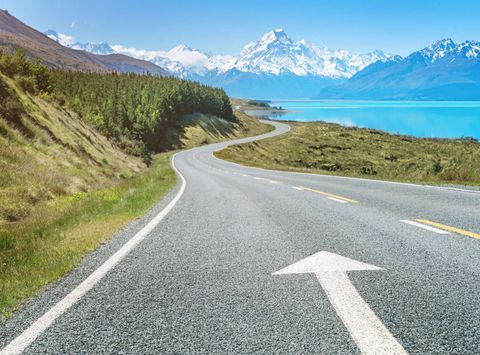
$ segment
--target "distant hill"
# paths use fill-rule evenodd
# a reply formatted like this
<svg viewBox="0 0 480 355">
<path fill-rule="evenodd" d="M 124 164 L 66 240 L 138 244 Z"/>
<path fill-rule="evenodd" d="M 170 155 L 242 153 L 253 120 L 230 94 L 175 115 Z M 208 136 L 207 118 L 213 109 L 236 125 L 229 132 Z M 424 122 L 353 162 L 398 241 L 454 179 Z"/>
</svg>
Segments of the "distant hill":
<svg viewBox="0 0 480 355">
<path fill-rule="evenodd" d="M 452 100 L 480 100 L 480 42 L 466 41 L 460 44 L 456 44 L 450 39 L 445 39 L 434 43 L 427 47 L 411 54 L 405 58 L 396 57 L 387 61 L 378 61 L 365 68 L 343 84 L 329 87 L 320 90 L 317 98 L 328 99 L 373 99 Z"/>
<path fill-rule="evenodd" d="M 137 59 L 121 54 L 99 55 L 93 54 L 85 51 L 72 49 L 65 47 L 38 31 L 26 25 L 13 16 L 8 13 L 8 11 L 0 10 L 0 47 L 8 51 L 12 51 L 19 47 L 24 49 L 29 56 L 39 57 L 48 65 L 53 67 L 71 70 L 76 70 L 102 72 L 114 71 L 123 72 L 146 73 L 162 76 L 169 75 L 169 72 L 154 64 L 147 61 Z"/>
</svg>

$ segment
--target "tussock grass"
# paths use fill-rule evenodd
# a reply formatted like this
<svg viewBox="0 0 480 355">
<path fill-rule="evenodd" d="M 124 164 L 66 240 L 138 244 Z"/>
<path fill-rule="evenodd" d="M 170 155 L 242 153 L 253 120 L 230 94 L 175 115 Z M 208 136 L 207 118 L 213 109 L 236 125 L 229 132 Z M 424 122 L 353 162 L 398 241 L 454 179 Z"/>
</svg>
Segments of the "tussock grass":
<svg viewBox="0 0 480 355">
<path fill-rule="evenodd" d="M 347 127 L 323 122 L 301 123 L 287 122 L 293 127 L 288 134 L 257 142 L 232 146 L 217 153 L 218 157 L 248 165 L 272 169 L 287 170 L 398 181 L 434 184 L 447 184 L 480 185 L 480 144 L 472 139 L 427 139 L 389 134 L 378 130 Z"/>
</svg>

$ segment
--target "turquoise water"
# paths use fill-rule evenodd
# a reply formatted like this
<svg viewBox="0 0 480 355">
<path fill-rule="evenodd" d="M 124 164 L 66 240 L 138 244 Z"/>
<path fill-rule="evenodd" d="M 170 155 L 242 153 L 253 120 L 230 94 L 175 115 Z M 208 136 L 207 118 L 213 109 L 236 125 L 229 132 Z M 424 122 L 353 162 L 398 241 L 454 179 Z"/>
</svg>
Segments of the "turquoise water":
<svg viewBox="0 0 480 355">
<path fill-rule="evenodd" d="M 333 122 L 345 125 L 378 129 L 393 133 L 406 134 L 421 137 L 455 138 L 466 137 L 474 137 L 480 140 L 480 102 L 476 101 L 460 102 L 432 101 L 428 102 L 408 101 L 273 101 L 271 106 L 280 106 L 293 112 L 278 116 L 273 116 L 269 118 L 302 121 L 322 121 Z"/>
</svg>

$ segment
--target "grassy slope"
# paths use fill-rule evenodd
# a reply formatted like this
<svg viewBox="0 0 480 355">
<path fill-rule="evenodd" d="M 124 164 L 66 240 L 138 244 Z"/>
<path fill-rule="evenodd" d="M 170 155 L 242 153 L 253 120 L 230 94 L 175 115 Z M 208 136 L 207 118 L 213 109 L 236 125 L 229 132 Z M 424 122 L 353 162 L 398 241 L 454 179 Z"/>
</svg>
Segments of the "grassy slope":
<svg viewBox="0 0 480 355">
<path fill-rule="evenodd" d="M 26 94 L 11 80 L 2 76 L 1 79 L 9 89 L 11 97 L 24 109 L 17 120 L 0 119 L 0 225 L 20 220 L 29 215 L 32 209 L 40 202 L 64 195 L 96 189 L 120 181 L 145 169 L 145 166 L 140 159 L 129 156 L 116 149 L 107 139 L 86 125 L 72 113 L 48 104 L 44 100 Z"/>
<path fill-rule="evenodd" d="M 176 177 L 170 166 L 170 153 L 157 154 L 151 168 L 147 169 L 139 159 L 126 155 L 111 145 L 107 139 L 90 128 L 72 113 L 53 106 L 41 99 L 26 94 L 12 81 L 2 76 L 2 80 L 24 109 L 20 125 L 0 119 L 0 318 L 7 316 L 26 298 L 32 296 L 45 285 L 55 280 L 76 266 L 86 254 L 94 249 L 133 219 L 140 216 L 163 197 L 176 184 Z M 182 148 L 248 135 L 254 135 L 270 130 L 270 126 L 261 125 L 257 121 L 239 113 L 237 124 L 232 124 L 219 118 L 196 115 L 185 117 L 184 124 L 171 133 L 169 147 Z M 177 140 L 175 134 L 181 134 L 181 138 Z"/>
<path fill-rule="evenodd" d="M 247 136 L 258 135 L 273 130 L 272 126 L 260 123 L 257 119 L 249 116 L 239 111 L 235 111 L 235 115 L 237 119 L 235 123 L 218 117 L 200 114 L 185 115 L 177 127 L 170 129 L 167 133 L 165 150 L 189 148 L 196 146 Z"/>
<path fill-rule="evenodd" d="M 293 130 L 288 134 L 262 141 L 233 146 L 217 153 L 218 157 L 248 165 L 273 169 L 288 170 L 389 180 L 435 184 L 451 184 L 480 185 L 480 144 L 472 141 L 462 140 L 421 139 L 390 134 L 372 129 L 361 129 L 317 122 L 311 123 L 289 123 Z"/>
</svg>

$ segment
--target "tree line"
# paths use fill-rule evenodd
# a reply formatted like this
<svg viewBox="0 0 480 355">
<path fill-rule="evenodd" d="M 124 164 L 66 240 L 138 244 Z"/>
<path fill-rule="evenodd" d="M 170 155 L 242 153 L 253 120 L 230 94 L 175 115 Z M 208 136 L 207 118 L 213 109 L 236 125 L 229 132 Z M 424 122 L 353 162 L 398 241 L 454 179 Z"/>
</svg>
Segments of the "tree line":
<svg viewBox="0 0 480 355">
<path fill-rule="evenodd" d="M 30 61 L 21 50 L 12 55 L 0 52 L 0 72 L 15 79 L 27 92 L 41 94 L 77 112 L 83 119 L 115 142 L 129 153 L 146 156 L 151 152 L 158 152 L 162 146 L 162 139 L 167 128 L 174 126 L 183 115 L 196 112 L 215 115 L 230 120 L 234 119 L 229 98 L 223 90 L 206 86 L 201 84 L 172 77 L 159 77 L 148 75 L 65 71 L 47 68 L 39 60 Z"/>
</svg>

